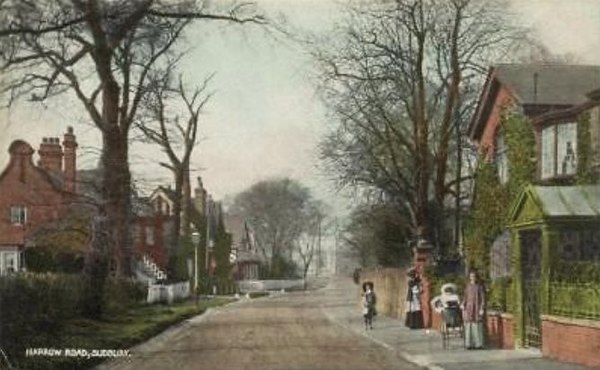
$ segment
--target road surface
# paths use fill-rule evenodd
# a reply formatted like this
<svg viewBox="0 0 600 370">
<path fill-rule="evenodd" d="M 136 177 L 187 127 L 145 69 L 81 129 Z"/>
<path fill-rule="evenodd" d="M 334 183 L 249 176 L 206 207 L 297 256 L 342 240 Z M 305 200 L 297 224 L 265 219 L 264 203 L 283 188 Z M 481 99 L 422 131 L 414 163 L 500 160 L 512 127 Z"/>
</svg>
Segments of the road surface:
<svg viewBox="0 0 600 370">
<path fill-rule="evenodd" d="M 242 301 L 216 309 L 205 315 L 194 318 L 177 329 L 136 348 L 133 356 L 125 361 L 117 361 L 102 365 L 100 369 L 123 370 L 141 369 L 150 370 L 181 370 L 190 369 L 223 370 L 325 370 L 418 369 L 415 365 L 408 363 L 393 352 L 374 343 L 366 338 L 329 321 L 324 311 L 338 303 L 327 296 L 326 291 L 287 293 L 273 297 Z"/>
</svg>

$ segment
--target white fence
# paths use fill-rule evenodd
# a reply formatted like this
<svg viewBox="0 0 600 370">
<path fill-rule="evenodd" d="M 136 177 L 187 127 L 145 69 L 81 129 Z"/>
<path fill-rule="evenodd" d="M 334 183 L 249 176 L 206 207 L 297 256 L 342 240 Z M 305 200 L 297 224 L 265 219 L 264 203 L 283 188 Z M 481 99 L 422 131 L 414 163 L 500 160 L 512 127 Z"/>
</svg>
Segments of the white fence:
<svg viewBox="0 0 600 370">
<path fill-rule="evenodd" d="M 303 289 L 304 285 L 304 281 L 301 279 L 296 280 L 243 280 L 238 282 L 239 290 L 242 293 L 256 292 L 275 291 L 279 291 L 283 289 L 288 290 Z"/>
<path fill-rule="evenodd" d="M 159 285 L 157 284 L 149 285 L 148 290 L 147 303 L 159 303 L 159 302 L 171 304 L 175 301 L 183 299 L 190 297 L 191 293 L 190 284 L 189 282 L 182 282 L 168 285 Z"/>
</svg>

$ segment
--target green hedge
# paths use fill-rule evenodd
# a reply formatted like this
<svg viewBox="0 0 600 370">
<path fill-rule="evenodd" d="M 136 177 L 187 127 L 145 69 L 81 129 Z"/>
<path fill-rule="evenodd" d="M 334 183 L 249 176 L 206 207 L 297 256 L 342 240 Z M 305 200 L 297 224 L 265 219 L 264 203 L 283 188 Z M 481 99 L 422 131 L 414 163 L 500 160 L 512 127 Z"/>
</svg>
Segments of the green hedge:
<svg viewBox="0 0 600 370">
<path fill-rule="evenodd" d="M 140 304 L 146 300 L 148 289 L 146 284 L 127 279 L 120 279 L 109 277 L 106 281 L 104 289 L 104 293 L 103 297 L 105 305 L 105 315 L 108 316 L 125 311 Z"/>
<path fill-rule="evenodd" d="M 488 292 L 487 307 L 488 309 L 497 311 L 502 312 L 513 312 L 514 308 L 513 302 L 512 287 L 512 279 L 508 277 L 500 278 L 492 282 L 489 286 Z"/>
<path fill-rule="evenodd" d="M 600 262 L 570 261 L 557 260 L 553 263 L 551 275 L 551 281 L 558 283 L 574 283 L 578 284 L 589 283 L 593 283 L 600 286 Z"/>
<path fill-rule="evenodd" d="M 27 347 L 48 347 L 48 343 L 52 343 L 67 321 L 77 316 L 79 312 L 83 287 L 82 279 L 77 275 L 55 274 L 38 274 L 28 273 L 0 278 L 0 345 L 7 353 L 10 359 L 23 353 Z"/>
<path fill-rule="evenodd" d="M 550 284 L 550 314 L 574 318 L 578 318 L 600 320 L 600 284 L 585 284 L 563 283 L 554 282 Z"/>
</svg>

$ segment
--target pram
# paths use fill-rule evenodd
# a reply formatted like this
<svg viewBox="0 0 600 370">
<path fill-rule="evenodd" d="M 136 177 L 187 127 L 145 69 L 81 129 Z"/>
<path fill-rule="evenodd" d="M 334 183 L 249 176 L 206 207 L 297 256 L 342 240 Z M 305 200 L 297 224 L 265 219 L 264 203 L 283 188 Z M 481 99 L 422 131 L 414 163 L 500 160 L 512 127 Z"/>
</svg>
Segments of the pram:
<svg viewBox="0 0 600 370">
<path fill-rule="evenodd" d="M 441 329 L 442 341 L 442 345 L 444 349 L 448 348 L 451 337 L 457 337 L 464 338 L 464 333 L 462 316 L 462 312 L 458 302 L 448 302 L 441 312 L 442 320 Z"/>
<path fill-rule="evenodd" d="M 460 299 L 456 293 L 457 289 L 456 285 L 450 283 L 448 284 L 444 284 L 441 289 L 441 295 L 436 297 L 431 301 L 431 305 L 436 312 L 440 313 L 442 320 L 440 330 L 442 338 L 442 345 L 444 349 L 448 348 L 451 337 L 457 337 L 464 338 L 464 333 L 462 315 L 462 311 L 460 307 Z"/>
</svg>

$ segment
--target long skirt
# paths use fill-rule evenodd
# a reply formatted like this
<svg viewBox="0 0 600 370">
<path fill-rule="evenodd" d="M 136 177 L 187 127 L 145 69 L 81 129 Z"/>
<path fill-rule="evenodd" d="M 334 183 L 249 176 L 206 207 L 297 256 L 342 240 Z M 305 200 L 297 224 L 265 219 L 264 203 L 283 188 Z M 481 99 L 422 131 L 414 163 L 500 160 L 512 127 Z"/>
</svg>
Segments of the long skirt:
<svg viewBox="0 0 600 370">
<path fill-rule="evenodd" d="M 405 323 L 406 327 L 410 328 L 411 329 L 419 329 L 423 328 L 423 317 L 422 312 L 423 311 L 420 310 L 416 311 L 412 311 L 406 312 L 406 318 Z"/>
<path fill-rule="evenodd" d="M 464 322 L 465 340 L 465 348 L 484 348 L 484 343 L 483 322 Z"/>
</svg>

